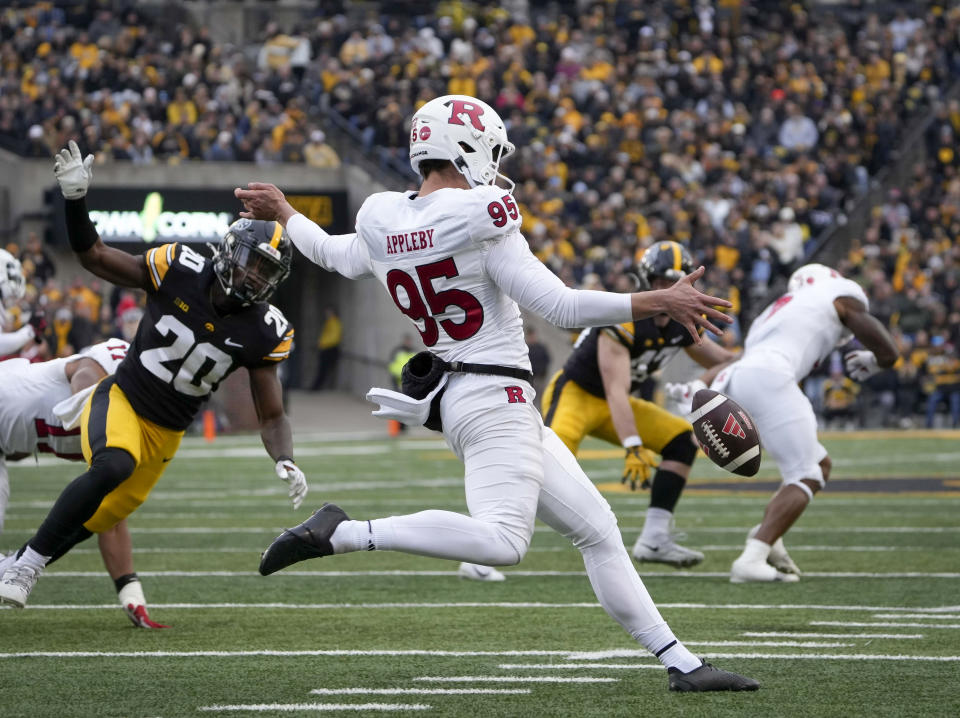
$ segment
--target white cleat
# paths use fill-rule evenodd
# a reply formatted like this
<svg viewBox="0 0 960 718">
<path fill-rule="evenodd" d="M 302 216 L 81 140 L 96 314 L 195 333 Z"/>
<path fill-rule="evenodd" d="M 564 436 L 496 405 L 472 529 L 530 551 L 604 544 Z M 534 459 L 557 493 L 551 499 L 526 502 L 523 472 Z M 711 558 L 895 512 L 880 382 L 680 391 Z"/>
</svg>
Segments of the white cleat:
<svg viewBox="0 0 960 718">
<path fill-rule="evenodd" d="M 0 603 L 6 603 L 18 608 L 24 607 L 34 586 L 39 578 L 42 569 L 21 565 L 14 564 L 5 571 L 0 578 Z"/>
<path fill-rule="evenodd" d="M 765 561 L 751 561 L 745 560 L 741 557 L 734 561 L 731 568 L 730 583 L 767 582 L 798 582 L 800 577 L 795 574 L 781 572 Z"/>
<path fill-rule="evenodd" d="M 505 580 L 505 574 L 492 567 L 469 563 L 464 562 L 459 565 L 458 572 L 458 577 L 475 581 L 496 582 L 501 582 Z"/>
<path fill-rule="evenodd" d="M 786 551 L 782 536 L 772 544 L 767 563 L 783 573 L 794 574 L 800 576 L 802 572 Z M 758 524 L 749 531 L 747 538 L 754 538 L 761 525 Z"/>
<path fill-rule="evenodd" d="M 0 552 L 0 577 L 2 577 L 3 573 L 15 563 L 17 551 L 14 551 L 5 555 Z"/>
<path fill-rule="evenodd" d="M 676 543 L 671 539 L 655 545 L 644 542 L 642 536 L 636 542 L 632 551 L 633 558 L 640 562 L 652 562 L 668 564 L 677 568 L 687 568 L 700 564 L 704 559 L 704 553 L 686 548 Z"/>
</svg>

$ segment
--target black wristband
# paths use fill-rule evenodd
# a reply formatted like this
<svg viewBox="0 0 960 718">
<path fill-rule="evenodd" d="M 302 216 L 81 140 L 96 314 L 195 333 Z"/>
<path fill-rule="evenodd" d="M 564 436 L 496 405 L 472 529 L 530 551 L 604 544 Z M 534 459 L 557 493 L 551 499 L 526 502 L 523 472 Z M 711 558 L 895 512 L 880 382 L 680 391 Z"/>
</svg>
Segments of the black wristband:
<svg viewBox="0 0 960 718">
<path fill-rule="evenodd" d="M 65 200 L 65 213 L 68 237 L 70 245 L 73 251 L 79 254 L 88 250 L 98 241 L 98 235 L 94 223 L 90 220 L 84 197 L 73 200 L 69 199 Z"/>
<path fill-rule="evenodd" d="M 277 457 L 276 462 L 278 463 L 282 461 L 288 461 L 292 463 L 295 463 L 292 457 L 284 455 Z"/>
<path fill-rule="evenodd" d="M 135 572 L 133 573 L 123 575 L 114 580 L 115 589 L 118 593 L 127 585 L 140 580 Z"/>
</svg>

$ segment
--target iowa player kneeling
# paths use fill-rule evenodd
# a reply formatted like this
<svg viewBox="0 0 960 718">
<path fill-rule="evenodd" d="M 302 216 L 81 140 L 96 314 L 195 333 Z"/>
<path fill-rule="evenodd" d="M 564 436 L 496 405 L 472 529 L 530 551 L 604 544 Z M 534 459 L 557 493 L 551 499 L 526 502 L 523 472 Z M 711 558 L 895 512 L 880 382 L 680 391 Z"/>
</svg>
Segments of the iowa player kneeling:
<svg viewBox="0 0 960 718">
<path fill-rule="evenodd" d="M 146 312 L 133 343 L 115 375 L 100 381 L 84 408 L 81 420 L 82 451 L 90 469 L 66 487 L 37 531 L 19 553 L 17 561 L 0 576 L 0 600 L 22 608 L 43 568 L 91 534 L 106 531 L 140 507 L 176 452 L 185 429 L 191 424 L 204 400 L 238 367 L 247 367 L 264 445 L 282 479 L 288 481 L 295 509 L 307 492 L 306 478 L 293 461 L 292 435 L 284 410 L 276 368 L 289 354 L 294 332 L 281 312 L 266 301 L 290 270 L 293 247 L 278 223 L 243 219 L 231 225 L 212 261 L 183 244 L 166 244 L 136 256 L 104 245 L 88 215 L 84 198 L 89 185 L 92 156 L 83 160 L 74 142 L 57 157 L 55 172 L 65 198 L 68 237 L 83 266 L 94 274 L 119 286 L 145 289 L 148 294 Z"/>
</svg>

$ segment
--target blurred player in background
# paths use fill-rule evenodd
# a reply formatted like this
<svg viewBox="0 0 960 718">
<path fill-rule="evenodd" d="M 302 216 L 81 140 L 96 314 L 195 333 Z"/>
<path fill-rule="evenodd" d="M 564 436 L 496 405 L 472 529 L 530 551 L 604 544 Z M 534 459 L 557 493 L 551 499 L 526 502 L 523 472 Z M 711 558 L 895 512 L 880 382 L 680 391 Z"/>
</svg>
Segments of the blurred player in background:
<svg viewBox="0 0 960 718">
<path fill-rule="evenodd" d="M 0 249 L 0 358 L 15 354 L 32 341 L 41 342 L 43 332 L 46 327 L 46 322 L 41 312 L 33 312 L 25 324 L 20 329 L 10 332 L 4 332 L 7 316 L 7 310 L 12 308 L 24 297 L 26 285 L 20 261 L 4 249 Z"/>
<path fill-rule="evenodd" d="M 800 571 L 785 549 L 782 538 L 829 478 L 831 463 L 826 450 L 817 439 L 817 422 L 812 406 L 798 384 L 838 346 L 848 343 L 854 336 L 865 348 L 846 353 L 845 369 L 854 380 L 863 381 L 897 361 L 898 353 L 893 338 L 882 324 L 868 313 L 869 302 L 861 287 L 830 267 L 811 263 L 796 270 L 789 279 L 787 292 L 768 306 L 754 321 L 747 335 L 742 358 L 716 372 L 710 388 L 726 394 L 740 404 L 754 419 L 764 448 L 776 462 L 784 482 L 767 506 L 761 524 L 749 532 L 745 549 L 731 567 L 731 582 L 797 582 Z"/>
<path fill-rule="evenodd" d="M 266 301 L 289 272 L 293 250 L 279 223 L 241 220 L 231 225 L 212 262 L 183 244 L 166 244 L 137 256 L 103 245 L 88 214 L 84 198 L 90 183 L 93 155 L 83 158 L 74 141 L 56 157 L 55 173 L 65 199 L 68 239 L 85 269 L 120 286 L 147 290 L 146 312 L 127 355 L 113 376 L 102 380 L 82 409 L 80 441 L 90 469 L 66 487 L 37 531 L 0 578 L 0 600 L 23 608 L 43 568 L 92 532 L 104 532 L 128 516 L 143 502 L 175 454 L 185 429 L 191 424 L 204 401 L 227 375 L 240 366 L 247 367 L 263 445 L 275 463 L 276 474 L 290 484 L 290 496 L 296 509 L 308 490 L 305 475 L 294 463 L 291 429 L 284 411 L 277 367 L 288 355 L 294 332 L 281 312 Z"/>
<path fill-rule="evenodd" d="M 699 341 L 696 325 L 714 328 L 709 319 L 728 321 L 715 307 L 730 304 L 701 294 L 692 287 L 702 268 L 665 290 L 630 295 L 571 290 L 534 257 L 519 230 L 522 218 L 511 192 L 496 185 L 501 160 L 513 152 L 500 117 L 488 105 L 470 96 L 450 95 L 427 102 L 411 119 L 410 163 L 423 180 L 418 192 L 385 192 L 369 196 L 358 213 L 355 234 L 333 237 L 293 209 L 274 185 L 256 184 L 235 191 L 251 216 L 282 222 L 302 254 L 322 267 L 352 278 L 377 277 L 400 310 L 414 323 L 431 354 L 424 353 L 422 371 L 411 367 L 428 393 L 417 399 L 394 392 L 372 391 L 370 396 L 383 397 L 383 416 L 420 415 L 439 397 L 437 420 L 450 447 L 464 463 L 466 502 L 470 515 L 438 510 L 353 522 L 339 507 L 326 503 L 312 518 L 278 537 L 261 557 L 260 572 L 267 575 L 306 558 L 364 550 L 388 550 L 488 565 L 516 565 L 526 553 L 537 517 L 569 539 L 581 551 L 589 579 L 603 608 L 666 666 L 671 690 L 755 690 L 756 681 L 709 666 L 680 643 L 660 615 L 630 560 L 612 510 L 553 431 L 545 427 L 533 401 L 532 376 L 518 304 L 561 326 L 602 326 L 665 313 L 675 318 Z"/>
<path fill-rule="evenodd" d="M 9 480 L 6 461 L 17 461 L 39 453 L 48 453 L 64 459 L 78 461 L 83 459 L 80 427 L 65 419 L 64 413 L 76 412 L 69 405 L 82 406 L 82 402 L 92 391 L 92 387 L 105 376 L 113 374 L 127 352 L 129 344 L 122 339 L 111 339 L 90 347 L 73 356 L 36 363 L 23 359 L 10 359 L 0 363 L 0 528 L 1 532 L 9 498 Z M 140 580 L 133 568 L 132 541 L 125 519 L 111 528 L 97 534 L 99 547 L 104 563 L 117 591 L 121 606 L 135 626 L 146 628 L 165 628 L 150 618 Z M 15 552 L 0 560 L 0 575 L 16 560 Z"/>
<path fill-rule="evenodd" d="M 697 452 L 690 423 L 651 402 L 632 395 L 649 376 L 660 369 L 681 349 L 706 369 L 735 359 L 735 355 L 706 337 L 697 344 L 684 327 L 664 313 L 610 327 L 584 329 L 562 370 L 553 377 L 544 394 L 544 421 L 575 455 L 586 435 L 625 447 L 624 481 L 632 489 L 650 486 L 651 495 L 643 529 L 631 553 L 639 561 L 664 563 L 679 568 L 697 565 L 705 559 L 702 553 L 677 544 L 672 533 L 673 515 Z M 687 250 L 675 241 L 657 243 L 646 250 L 636 270 L 642 289 L 664 290 L 692 271 L 692 260 Z M 662 459 L 657 467 L 657 453 Z M 651 484 L 649 475 L 655 469 Z"/>
</svg>

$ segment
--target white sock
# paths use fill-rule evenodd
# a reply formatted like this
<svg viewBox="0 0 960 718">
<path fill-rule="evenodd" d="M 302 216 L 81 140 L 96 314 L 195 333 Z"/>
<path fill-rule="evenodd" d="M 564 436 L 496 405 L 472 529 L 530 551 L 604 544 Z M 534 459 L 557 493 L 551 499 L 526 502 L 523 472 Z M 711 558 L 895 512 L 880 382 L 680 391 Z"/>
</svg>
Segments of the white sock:
<svg viewBox="0 0 960 718">
<path fill-rule="evenodd" d="M 37 552 L 28 545 L 16 563 L 29 566 L 33 568 L 42 570 L 50 559 L 50 556 L 43 556 Z"/>
<path fill-rule="evenodd" d="M 339 554 L 363 550 L 374 550 L 370 543 L 372 535 L 369 521 L 348 520 L 340 523 L 336 528 L 330 539 L 335 554 Z"/>
<path fill-rule="evenodd" d="M 16 551 L 15 551 L 0 559 L 0 576 L 10 567 L 16 562 Z"/>
<path fill-rule="evenodd" d="M 750 562 L 758 562 L 765 563 L 769 555 L 771 549 L 771 545 L 754 538 L 747 539 L 745 548 L 738 560 Z"/>
<path fill-rule="evenodd" d="M 650 545 L 656 546 L 670 538 L 670 526 L 672 518 L 672 512 L 665 509 L 651 507 L 646 510 L 645 524 L 642 531 L 641 538 L 644 542 Z"/>
<path fill-rule="evenodd" d="M 687 673 L 698 668 L 702 665 L 703 661 L 695 656 L 680 642 L 676 641 L 673 645 L 668 644 L 668 648 L 657 655 L 658 660 L 667 668 L 675 667 L 683 673 Z"/>
</svg>

